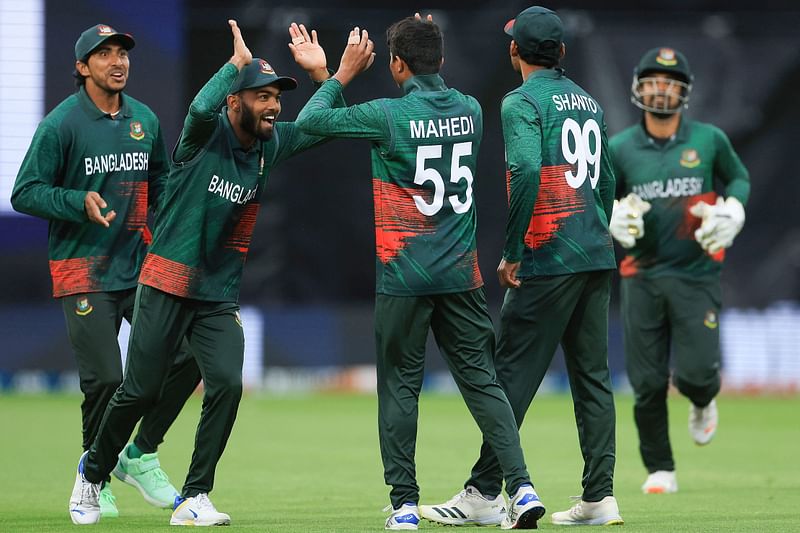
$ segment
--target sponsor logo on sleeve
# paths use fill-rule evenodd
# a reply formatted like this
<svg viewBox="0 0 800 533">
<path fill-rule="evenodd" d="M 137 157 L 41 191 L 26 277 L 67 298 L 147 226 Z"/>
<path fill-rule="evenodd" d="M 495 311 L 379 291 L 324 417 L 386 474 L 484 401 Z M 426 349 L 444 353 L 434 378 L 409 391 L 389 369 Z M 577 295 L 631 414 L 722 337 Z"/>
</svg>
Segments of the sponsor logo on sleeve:
<svg viewBox="0 0 800 533">
<path fill-rule="evenodd" d="M 80 297 L 76 302 L 76 307 L 75 311 L 77 315 L 81 316 L 85 316 L 93 311 L 93 306 L 89 302 L 88 297 Z"/>
<path fill-rule="evenodd" d="M 138 141 L 143 139 L 145 137 L 145 133 L 142 126 L 141 122 L 137 121 L 132 121 L 130 124 L 130 135 L 133 139 Z"/>
</svg>

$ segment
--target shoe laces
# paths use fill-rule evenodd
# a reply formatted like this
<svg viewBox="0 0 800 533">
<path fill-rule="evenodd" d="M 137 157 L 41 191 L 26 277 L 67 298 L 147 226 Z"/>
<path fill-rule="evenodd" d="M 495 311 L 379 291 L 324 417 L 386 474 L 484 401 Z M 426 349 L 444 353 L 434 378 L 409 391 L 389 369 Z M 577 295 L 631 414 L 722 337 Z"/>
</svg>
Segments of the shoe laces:
<svg viewBox="0 0 800 533">
<path fill-rule="evenodd" d="M 159 467 L 149 471 L 147 474 L 151 477 L 154 484 L 157 488 L 161 488 L 166 487 L 169 483 L 169 479 L 164 470 Z"/>
<path fill-rule="evenodd" d="M 101 490 L 101 483 L 92 483 L 84 478 L 81 484 L 81 502 L 99 502 Z M 113 498 L 113 495 L 110 496 Z"/>
<path fill-rule="evenodd" d="M 215 507 L 211 501 L 206 493 L 199 493 L 194 498 L 196 506 L 200 509 L 211 510 L 209 511 L 217 512 Z"/>
<path fill-rule="evenodd" d="M 452 507 L 457 506 L 460 502 L 468 497 L 473 496 L 477 496 L 472 493 L 467 491 L 467 489 L 464 489 L 454 496 L 442 506 Z"/>
<path fill-rule="evenodd" d="M 572 518 L 579 518 L 583 516 L 583 503 L 582 496 L 570 496 L 570 499 L 573 504 L 569 511 Z"/>
</svg>

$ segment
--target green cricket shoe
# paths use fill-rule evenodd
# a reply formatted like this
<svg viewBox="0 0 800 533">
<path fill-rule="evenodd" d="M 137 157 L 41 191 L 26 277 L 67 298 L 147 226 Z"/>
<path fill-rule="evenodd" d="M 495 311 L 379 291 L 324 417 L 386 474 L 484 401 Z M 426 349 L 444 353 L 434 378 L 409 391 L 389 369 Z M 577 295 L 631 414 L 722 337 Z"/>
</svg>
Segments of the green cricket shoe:
<svg viewBox="0 0 800 533">
<path fill-rule="evenodd" d="M 100 514 L 102 519 L 115 518 L 119 517 L 119 512 L 116 503 L 116 498 L 113 494 L 109 483 L 105 483 L 99 494 Z"/>
<path fill-rule="evenodd" d="M 128 456 L 129 443 L 119 455 L 119 460 L 113 471 L 114 476 L 124 482 L 137 488 L 148 503 L 161 508 L 172 508 L 178 492 L 170 482 L 165 472 L 161 469 L 157 452 L 144 454 L 139 459 L 133 459 Z"/>
</svg>

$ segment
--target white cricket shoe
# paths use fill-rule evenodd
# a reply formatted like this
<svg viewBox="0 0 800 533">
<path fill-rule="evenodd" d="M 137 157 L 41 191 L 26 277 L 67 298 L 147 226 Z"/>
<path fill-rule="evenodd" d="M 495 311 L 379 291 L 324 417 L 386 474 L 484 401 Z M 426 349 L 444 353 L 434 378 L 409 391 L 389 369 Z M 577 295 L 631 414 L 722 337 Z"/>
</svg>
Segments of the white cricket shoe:
<svg viewBox="0 0 800 533">
<path fill-rule="evenodd" d="M 91 483 L 84 476 L 84 464 L 88 451 L 82 454 L 79 460 L 75 483 L 69 502 L 69 511 L 73 524 L 80 525 L 94 524 L 99 522 L 101 516 L 100 501 L 99 502 L 101 487 L 102 483 Z"/>
<path fill-rule="evenodd" d="M 400 508 L 395 509 L 390 505 L 383 509 L 391 512 L 385 523 L 385 530 L 417 530 L 420 519 L 419 511 L 417 505 L 411 502 L 406 502 Z"/>
<path fill-rule="evenodd" d="M 203 526 L 230 525 L 230 516 L 224 513 L 218 512 L 209 498 L 207 493 L 201 493 L 189 498 L 176 497 L 175 501 L 174 508 L 170 521 L 170 525 L 185 526 Z"/>
<path fill-rule="evenodd" d="M 579 501 L 570 509 L 562 512 L 556 512 L 551 515 L 551 522 L 556 525 L 622 525 L 624 522 L 620 515 L 616 499 L 612 496 L 607 496 L 598 502 L 585 502 L 579 497 L 574 498 Z"/>
<path fill-rule="evenodd" d="M 713 437 L 716 431 L 718 423 L 718 412 L 715 400 L 712 400 L 706 407 L 702 408 L 692 405 L 690 406 L 689 423 L 689 431 L 692 438 L 697 445 L 704 445 L 709 443 Z"/>
<path fill-rule="evenodd" d="M 446 502 L 438 505 L 420 505 L 419 509 L 422 517 L 428 520 L 442 524 L 459 526 L 464 525 L 499 525 L 506 516 L 506 504 L 502 494 L 490 500 L 483 496 L 478 489 L 472 486 L 468 486 Z"/>
<path fill-rule="evenodd" d="M 530 484 L 523 484 L 509 502 L 507 515 L 501 524 L 501 529 L 537 529 L 537 521 L 544 515 L 546 511 L 544 506 L 533 488 Z"/>
<path fill-rule="evenodd" d="M 642 486 L 643 493 L 648 494 L 661 494 L 676 493 L 678 490 L 678 486 L 675 471 L 670 471 L 660 470 L 649 474 L 646 480 Z"/>
</svg>

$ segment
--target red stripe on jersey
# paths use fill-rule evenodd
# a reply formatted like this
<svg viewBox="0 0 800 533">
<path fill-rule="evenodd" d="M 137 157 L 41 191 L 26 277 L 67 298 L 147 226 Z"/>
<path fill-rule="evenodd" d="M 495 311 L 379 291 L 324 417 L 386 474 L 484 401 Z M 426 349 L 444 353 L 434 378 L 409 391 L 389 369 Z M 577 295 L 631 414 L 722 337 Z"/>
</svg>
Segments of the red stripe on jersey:
<svg viewBox="0 0 800 533">
<path fill-rule="evenodd" d="M 473 250 L 465 255 L 459 263 L 469 265 L 473 282 L 473 286 L 477 287 L 483 284 L 483 281 L 479 266 L 477 250 Z"/>
<path fill-rule="evenodd" d="M 225 244 L 225 248 L 233 249 L 244 254 L 248 252 L 260 205 L 261 204 L 253 202 L 246 205 L 242 211 L 241 216 Z"/>
<path fill-rule="evenodd" d="M 138 231 L 142 233 L 143 240 L 149 244 L 147 237 L 149 230 L 147 226 L 148 192 L 148 183 L 143 181 L 135 182 L 126 181 L 119 183 L 118 195 L 125 197 L 132 196 L 131 206 L 127 213 L 125 222 L 127 229 L 134 231 Z"/>
<path fill-rule="evenodd" d="M 635 258 L 631 256 L 625 256 L 620 263 L 619 270 L 621 277 L 631 277 L 635 275 L 639 272 L 638 264 Z"/>
<path fill-rule="evenodd" d="M 149 286 L 174 295 L 185 297 L 189 296 L 190 285 L 198 280 L 200 273 L 199 269 L 150 253 L 148 253 L 142 266 L 139 283 Z"/>
<path fill-rule="evenodd" d="M 145 226 L 146 228 L 147 220 L 148 194 L 148 182 L 120 182 L 120 196 L 132 196 L 131 208 L 128 212 L 126 222 L 128 229 L 135 231 L 142 231 Z"/>
<path fill-rule="evenodd" d="M 420 194 L 420 189 L 406 189 L 373 177 L 373 189 L 375 216 L 376 246 L 376 253 L 381 262 L 386 264 L 398 256 L 401 250 L 407 246 L 407 240 L 412 237 L 436 232 L 431 220 L 419 211 L 413 198 L 414 194 Z"/>
<path fill-rule="evenodd" d="M 96 292 L 100 290 L 100 283 L 97 276 L 97 272 L 106 268 L 108 256 L 88 256 L 90 257 L 75 258 L 49 261 L 49 265 L 53 284 L 53 296 L 58 297 L 89 292 Z"/>
<path fill-rule="evenodd" d="M 571 187 L 566 181 L 565 172 L 574 168 L 570 165 L 558 165 L 541 167 L 539 189 L 533 212 L 525 238 L 525 244 L 530 248 L 537 249 L 553 240 L 563 224 L 563 220 L 577 213 L 583 212 L 585 208 L 585 202 L 578 190 Z"/>
</svg>

